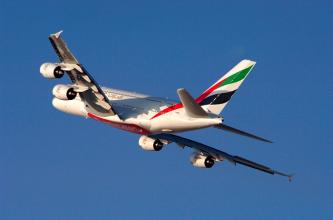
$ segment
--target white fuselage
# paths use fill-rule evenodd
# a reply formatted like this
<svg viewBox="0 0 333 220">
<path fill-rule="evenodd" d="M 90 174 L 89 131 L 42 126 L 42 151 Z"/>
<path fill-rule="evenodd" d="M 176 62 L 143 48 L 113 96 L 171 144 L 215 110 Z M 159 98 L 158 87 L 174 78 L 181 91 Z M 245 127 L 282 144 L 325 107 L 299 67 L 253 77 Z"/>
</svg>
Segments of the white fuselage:
<svg viewBox="0 0 333 220">
<path fill-rule="evenodd" d="M 208 127 L 215 125 L 220 124 L 222 119 L 216 115 L 209 118 L 192 118 L 187 116 L 182 105 L 174 101 L 166 99 L 120 90 L 103 87 L 103 91 L 111 102 L 113 107 L 117 112 L 121 112 L 121 115 L 109 116 L 105 117 L 97 115 L 87 111 L 80 97 L 78 96 L 73 100 L 62 100 L 54 98 L 52 102 L 53 106 L 59 110 L 68 113 L 81 116 L 88 117 L 104 122 L 118 128 L 135 133 L 143 134 L 156 133 L 165 133 L 178 132 Z"/>
</svg>

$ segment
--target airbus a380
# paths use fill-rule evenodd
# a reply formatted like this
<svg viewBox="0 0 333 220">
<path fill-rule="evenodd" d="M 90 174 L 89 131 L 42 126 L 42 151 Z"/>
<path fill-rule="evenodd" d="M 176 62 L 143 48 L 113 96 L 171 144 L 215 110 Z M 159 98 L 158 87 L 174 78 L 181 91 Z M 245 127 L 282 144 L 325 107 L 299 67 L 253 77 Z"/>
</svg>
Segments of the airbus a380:
<svg viewBox="0 0 333 220">
<path fill-rule="evenodd" d="M 262 141 L 267 142 L 271 141 L 249 133 L 231 127 L 223 123 L 223 118 L 220 114 L 226 106 L 231 98 L 254 67 L 255 62 L 250 60 L 242 60 L 198 97 L 194 99 L 183 87 L 177 90 L 180 101 L 176 102 L 161 98 L 120 90 L 100 86 L 73 55 L 62 38 L 61 31 L 48 37 L 61 62 L 53 63 L 45 63 L 41 65 L 40 72 L 47 79 L 58 79 L 67 74 L 72 83 L 67 85 L 59 84 L 54 87 L 52 92 L 54 96 L 52 103 L 55 108 L 63 112 L 94 119 L 120 129 L 141 135 L 139 139 L 139 145 L 146 151 L 159 151 L 166 145 L 174 143 L 183 148 L 188 147 L 192 148 L 194 152 L 189 159 L 194 167 L 211 168 L 216 162 L 227 161 L 235 165 L 240 164 L 271 174 L 284 176 L 291 180 L 291 175 L 283 173 L 239 156 L 229 154 L 220 150 L 192 140 L 176 135 L 176 133 L 205 128 L 212 127 Z"/>
</svg>

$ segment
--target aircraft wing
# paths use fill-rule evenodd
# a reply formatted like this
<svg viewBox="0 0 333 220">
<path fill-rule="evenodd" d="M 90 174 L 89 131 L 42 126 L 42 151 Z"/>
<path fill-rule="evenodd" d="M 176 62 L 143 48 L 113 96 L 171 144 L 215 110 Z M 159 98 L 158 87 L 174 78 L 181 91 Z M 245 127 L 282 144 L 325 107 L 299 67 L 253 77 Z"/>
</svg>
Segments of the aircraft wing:
<svg viewBox="0 0 333 220">
<path fill-rule="evenodd" d="M 73 83 L 74 90 L 80 94 L 80 98 L 84 101 L 87 111 L 102 116 L 108 116 L 117 115 L 116 111 L 115 111 L 107 97 L 103 91 L 98 84 L 82 65 L 81 65 L 68 48 L 66 44 L 60 36 L 62 32 L 61 30 L 60 32 L 50 35 L 49 39 L 51 43 L 61 62 L 60 65 L 62 70 L 66 72 L 70 78 Z"/>
<path fill-rule="evenodd" d="M 203 153 L 204 155 L 208 155 L 212 157 L 217 161 L 227 160 L 235 165 L 237 164 L 241 164 L 245 166 L 253 168 L 270 174 L 275 175 L 275 174 L 283 176 L 288 177 L 289 181 L 291 181 L 292 175 L 286 174 L 272 169 L 268 167 L 252 161 L 246 159 L 236 155 L 231 155 L 227 153 L 201 143 L 185 138 L 173 134 L 165 133 L 162 133 L 158 134 L 148 135 L 152 138 L 169 141 L 170 142 L 174 142 L 182 146 L 187 146 L 196 150 Z"/>
</svg>

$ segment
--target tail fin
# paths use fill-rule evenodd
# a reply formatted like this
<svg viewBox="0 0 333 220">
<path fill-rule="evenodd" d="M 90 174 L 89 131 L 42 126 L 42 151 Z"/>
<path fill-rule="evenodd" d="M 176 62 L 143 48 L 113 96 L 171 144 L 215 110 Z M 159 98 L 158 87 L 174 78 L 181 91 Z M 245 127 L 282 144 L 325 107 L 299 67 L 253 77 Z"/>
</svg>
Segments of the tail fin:
<svg viewBox="0 0 333 220">
<path fill-rule="evenodd" d="M 220 113 L 228 103 L 232 96 L 237 90 L 245 79 L 254 66 L 256 62 L 248 60 L 243 60 L 235 66 L 214 84 L 210 87 L 201 95 L 195 101 L 200 105 L 206 110 L 215 114 L 220 114 Z"/>
</svg>

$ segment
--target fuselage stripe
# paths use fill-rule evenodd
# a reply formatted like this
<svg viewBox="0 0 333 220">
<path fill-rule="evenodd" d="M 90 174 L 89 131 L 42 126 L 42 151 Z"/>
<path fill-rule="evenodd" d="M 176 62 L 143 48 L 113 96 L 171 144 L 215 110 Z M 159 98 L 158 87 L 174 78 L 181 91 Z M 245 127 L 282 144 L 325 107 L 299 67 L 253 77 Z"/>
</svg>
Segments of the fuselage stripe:
<svg viewBox="0 0 333 220">
<path fill-rule="evenodd" d="M 196 103 L 200 103 L 202 101 L 210 94 L 216 89 L 218 88 L 220 84 L 224 82 L 227 79 L 224 79 L 216 83 L 208 89 L 194 101 L 196 101 Z M 164 114 L 175 110 L 178 109 L 182 108 L 184 106 L 180 103 L 178 103 L 164 109 L 156 114 L 152 117 L 149 119 L 153 119 L 159 116 Z"/>
<path fill-rule="evenodd" d="M 91 118 L 108 124 L 116 128 L 117 128 L 134 133 L 145 135 L 150 134 L 151 132 L 135 124 L 126 123 L 122 123 L 109 120 L 98 116 L 91 113 L 86 114 Z"/>
</svg>

